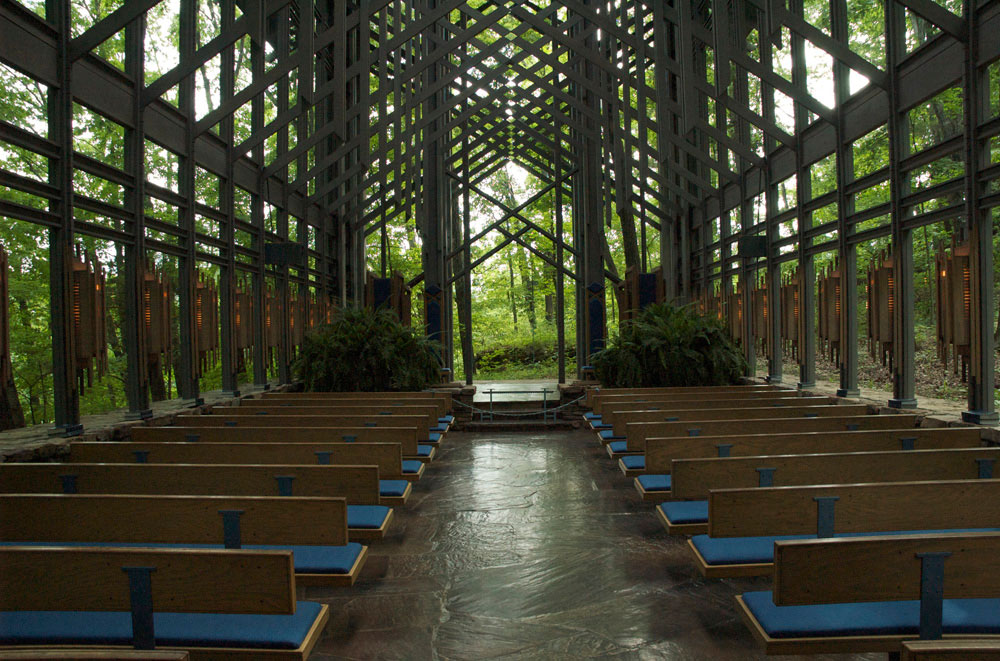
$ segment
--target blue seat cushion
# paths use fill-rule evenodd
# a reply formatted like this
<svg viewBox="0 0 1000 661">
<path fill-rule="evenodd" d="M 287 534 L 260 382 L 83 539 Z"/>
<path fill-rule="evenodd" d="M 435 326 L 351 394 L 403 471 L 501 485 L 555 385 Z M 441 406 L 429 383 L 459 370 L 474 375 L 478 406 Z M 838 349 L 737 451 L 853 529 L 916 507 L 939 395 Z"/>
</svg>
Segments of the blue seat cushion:
<svg viewBox="0 0 1000 661">
<path fill-rule="evenodd" d="M 183 647 L 225 647 L 269 649 L 296 649 L 304 642 L 321 609 L 320 603 L 299 601 L 294 615 L 172 613 L 166 612 L 154 613 L 155 642 L 157 646 Z M 131 614 L 126 612 L 31 611 L 0 612 L 0 645 L 131 645 L 132 633 Z"/>
<path fill-rule="evenodd" d="M 584 414 L 585 419 L 590 420 L 600 420 L 602 416 L 599 414 L 593 412 L 589 412 Z"/>
<path fill-rule="evenodd" d="M 591 423 L 591 427 L 596 430 L 602 431 L 605 430 L 609 430 L 613 429 L 613 425 L 600 423 L 599 421 L 595 423 Z"/>
<path fill-rule="evenodd" d="M 712 565 L 773 563 L 774 542 L 780 540 L 817 539 L 815 534 L 795 535 L 748 537 L 714 538 L 707 535 L 695 535 L 690 540 L 706 562 Z M 1000 531 L 1000 529 L 949 529 L 945 530 L 921 530 L 845 533 L 836 535 L 836 537 L 860 537 L 886 535 L 896 535 L 959 532 L 989 532 Z"/>
<path fill-rule="evenodd" d="M 447 425 L 443 425 L 439 424 L 439 425 L 430 428 L 431 433 L 432 432 L 436 432 L 443 433 L 448 431 L 448 429 Z"/>
<path fill-rule="evenodd" d="M 638 476 L 638 480 L 643 489 L 647 491 L 670 491 L 672 487 L 672 480 L 670 475 L 662 474 L 647 474 Z"/>
<path fill-rule="evenodd" d="M 708 500 L 699 500 L 697 501 L 679 501 L 662 503 L 658 506 L 669 521 L 674 524 L 687 524 L 708 523 Z"/>
<path fill-rule="evenodd" d="M 416 460 L 402 460 L 402 473 L 407 474 L 415 474 L 419 473 L 423 465 L 422 461 Z"/>
<path fill-rule="evenodd" d="M 449 425 L 454 422 L 455 418 L 451 415 L 446 415 L 438 418 L 438 422 Z"/>
<path fill-rule="evenodd" d="M 613 441 L 608 444 L 608 446 L 613 453 L 627 452 L 627 441 L 623 440 L 619 440 L 617 441 Z"/>
<path fill-rule="evenodd" d="M 645 469 L 645 459 L 644 455 L 629 455 L 621 458 L 621 461 L 625 468 L 631 470 L 641 470 Z"/>
<path fill-rule="evenodd" d="M 434 432 L 430 432 L 428 437 L 430 443 L 439 443 L 442 437 L 441 433 Z"/>
<path fill-rule="evenodd" d="M 347 505 L 347 519 L 349 528 L 378 529 L 383 525 L 390 512 L 390 508 L 385 506 L 375 505 Z"/>
<path fill-rule="evenodd" d="M 784 606 L 774 606 L 771 591 L 743 593 L 742 598 L 768 635 L 775 638 L 841 636 L 916 635 L 919 631 L 919 601 L 913 600 L 904 601 Z M 943 634 L 1000 634 L 1000 599 L 946 599 L 943 603 Z"/>
<path fill-rule="evenodd" d="M 293 551 L 294 572 L 301 573 L 343 574 L 349 573 L 363 549 L 362 545 L 354 542 L 342 546 L 324 545 L 242 545 L 241 548 L 247 550 L 266 550 Z M 224 544 L 158 543 L 136 542 L 22 542 L 0 542 L 0 546 L 10 546 L 97 547 L 140 548 L 224 549 Z"/>
<path fill-rule="evenodd" d="M 433 450 L 433 446 L 424 444 L 418 444 L 417 451 L 417 455 L 423 457 L 427 457 L 431 456 Z"/>
<path fill-rule="evenodd" d="M 615 436 L 612 429 L 607 429 L 599 431 L 599 436 L 603 439 L 607 440 L 608 439 L 615 439 L 624 440 L 626 437 L 619 436 Z"/>
<path fill-rule="evenodd" d="M 409 482 L 405 480 L 379 480 L 379 495 L 385 497 L 401 497 L 405 495 Z"/>
</svg>

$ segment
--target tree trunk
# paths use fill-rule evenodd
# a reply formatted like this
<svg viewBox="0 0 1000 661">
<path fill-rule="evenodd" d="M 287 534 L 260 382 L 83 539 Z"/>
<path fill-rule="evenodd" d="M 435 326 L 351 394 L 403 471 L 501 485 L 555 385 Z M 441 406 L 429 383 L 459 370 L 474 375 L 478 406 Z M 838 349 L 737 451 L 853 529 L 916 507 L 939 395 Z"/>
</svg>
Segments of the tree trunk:
<svg viewBox="0 0 1000 661">
<path fill-rule="evenodd" d="M 163 371 L 162 360 L 158 359 L 149 365 L 150 388 L 152 401 L 163 401 L 167 398 L 164 375 Z"/>
<path fill-rule="evenodd" d="M 515 333 L 518 331 L 518 324 L 516 300 L 514 289 L 515 289 L 515 283 L 513 261 L 508 248 L 507 255 L 507 264 L 509 272 L 509 279 L 510 285 L 508 293 L 509 302 L 510 300 L 513 322 L 513 326 Z"/>
</svg>

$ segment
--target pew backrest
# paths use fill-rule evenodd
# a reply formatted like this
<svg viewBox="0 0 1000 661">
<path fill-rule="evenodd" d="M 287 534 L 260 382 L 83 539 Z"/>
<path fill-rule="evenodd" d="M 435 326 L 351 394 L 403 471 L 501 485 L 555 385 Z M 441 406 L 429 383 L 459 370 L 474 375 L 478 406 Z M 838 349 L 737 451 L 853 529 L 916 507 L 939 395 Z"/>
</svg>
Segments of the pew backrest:
<svg viewBox="0 0 1000 661">
<path fill-rule="evenodd" d="M 628 423 L 649 422 L 672 422 L 726 420 L 737 419 L 747 421 L 777 418 L 815 418 L 856 416 L 865 415 L 870 412 L 867 405 L 817 405 L 815 406 L 768 406 L 697 408 L 662 410 L 642 410 L 620 411 L 615 415 L 614 430 L 617 435 L 626 435 Z"/>
<path fill-rule="evenodd" d="M 234 416 L 254 416 L 258 417 L 277 416 L 362 416 L 384 422 L 391 418 L 408 416 L 425 420 L 423 426 L 429 429 L 437 426 L 438 415 L 434 406 L 354 406 L 349 404 L 341 405 L 304 406 L 258 405 L 249 405 L 235 407 L 213 406 L 211 415 Z"/>
<path fill-rule="evenodd" d="M 971 427 L 939 428 L 907 428 L 878 430 L 788 433 L 764 433 L 724 436 L 646 438 L 645 461 L 646 473 L 671 473 L 675 460 L 768 455 L 787 455 L 852 452 L 962 448 L 975 448 L 982 444 L 980 429 Z"/>
<path fill-rule="evenodd" d="M 295 610 L 295 587 L 291 551 L 81 548 L 0 547 L 0 611 L 130 611 L 130 580 L 123 567 L 147 567 L 155 569 L 151 574 L 152 596 L 155 610 L 174 612 L 252 614 L 293 614 Z"/>
<path fill-rule="evenodd" d="M 1000 593 L 1000 572 L 996 572 L 996 559 L 1000 554 L 1000 532 L 898 535 L 839 539 L 780 541 L 775 542 L 774 604 L 781 606 L 795 605 L 920 600 L 922 555 L 945 553 L 942 589 L 944 599 L 996 598 Z"/>
<path fill-rule="evenodd" d="M 769 390 L 754 392 L 734 392 L 675 394 L 624 395 L 609 396 L 597 399 L 594 404 L 594 412 L 603 414 L 611 407 L 626 407 L 636 404 L 650 404 L 659 406 L 689 402 L 710 401 L 723 402 L 737 400 L 750 400 L 767 401 L 793 399 L 813 399 L 793 390 Z M 832 402 L 838 399 L 833 397 L 821 397 Z"/>
<path fill-rule="evenodd" d="M 826 397 L 785 397 L 787 398 L 751 399 L 713 399 L 687 400 L 679 402 L 654 401 L 619 403 L 603 406 L 601 423 L 614 425 L 623 417 L 627 418 L 637 412 L 647 412 L 653 417 L 652 421 L 664 420 L 665 418 L 674 416 L 674 411 L 704 410 L 733 410 L 773 408 L 795 408 L 837 405 L 837 400 Z M 640 417 L 634 421 L 643 421 Z M 661 412 L 662 416 L 654 415 Z"/>
<path fill-rule="evenodd" d="M 350 504 L 379 505 L 379 477 L 377 466 L 230 465 L 154 464 L 0 463 L 0 493 L 60 493 L 182 495 L 279 496 L 291 495 L 300 496 L 342 497 Z"/>
<path fill-rule="evenodd" d="M 70 444 L 69 461 L 75 463 L 237 464 L 291 464 L 374 465 L 378 467 L 379 479 L 402 479 L 402 455 L 399 443 L 217 443 L 195 442 L 190 443 L 94 442 L 75 442 Z"/>
<path fill-rule="evenodd" d="M 340 498 L 290 497 L 161 496 L 89 494 L 0 494 L 0 538 L 5 542 L 88 542 L 226 544 L 227 519 L 236 518 L 235 529 L 242 544 L 273 545 L 345 545 L 348 541 L 346 499 Z"/>
<path fill-rule="evenodd" d="M 403 455 L 412 456 L 417 454 L 418 441 L 423 439 L 426 432 L 415 426 L 398 427 L 394 426 L 294 427 L 266 426 L 246 426 L 237 424 L 232 427 L 224 426 L 212 426 L 206 427 L 186 426 L 149 427 L 137 426 L 130 429 L 131 440 L 135 442 L 148 442 L 273 443 L 327 443 L 332 442 L 399 443 Z M 203 418 L 212 416 L 193 416 Z"/>
<path fill-rule="evenodd" d="M 727 537 L 816 534 L 823 529 L 824 535 L 854 532 L 879 532 L 901 530 L 929 530 L 983 528 L 1000 528 L 1000 478 L 962 480 L 824 485 L 714 490 L 709 493 L 709 536 Z"/>
<path fill-rule="evenodd" d="M 754 420 L 739 419 L 719 420 L 700 420 L 669 422 L 631 422 L 626 425 L 627 448 L 631 451 L 644 452 L 646 438 L 744 435 L 758 433 L 790 433 L 847 431 L 915 428 L 919 420 L 917 416 L 909 414 L 888 414 L 884 415 L 856 415 L 810 418 L 803 417 Z"/>
<path fill-rule="evenodd" d="M 705 459 L 683 459 L 673 461 L 671 497 L 675 499 L 707 499 L 710 491 L 719 489 L 806 485 L 977 479 L 984 476 L 992 477 L 995 465 L 1000 456 L 1000 448 L 966 448 L 946 450 L 927 450 L 791 455 L 779 455 Z"/>
<path fill-rule="evenodd" d="M 778 390 L 778 386 L 766 385 L 736 385 L 732 386 L 711 386 L 677 387 L 622 388 L 588 388 L 586 392 L 586 404 L 592 408 L 595 401 L 606 396 L 623 395 L 636 395 L 641 396 L 651 394 L 679 394 L 690 393 L 699 394 L 709 392 L 760 392 Z"/>
<path fill-rule="evenodd" d="M 180 415 L 175 418 L 175 425 L 186 427 L 279 427 L 284 429 L 307 428 L 320 428 L 331 430 L 341 436 L 344 428 L 368 427 L 415 428 L 421 440 L 426 440 L 428 431 L 426 417 L 420 416 L 312 415 L 244 415 L 215 414 L 209 415 Z"/>
<path fill-rule="evenodd" d="M 442 398 L 398 398 L 359 396 L 336 398 L 322 397 L 315 393 L 304 394 L 292 397 L 251 399 L 244 399 L 240 401 L 240 406 L 247 407 L 269 407 L 318 406 L 332 406 L 375 407 L 392 409 L 407 406 L 434 407 L 437 416 L 444 416 L 450 409 L 450 401 Z"/>
</svg>

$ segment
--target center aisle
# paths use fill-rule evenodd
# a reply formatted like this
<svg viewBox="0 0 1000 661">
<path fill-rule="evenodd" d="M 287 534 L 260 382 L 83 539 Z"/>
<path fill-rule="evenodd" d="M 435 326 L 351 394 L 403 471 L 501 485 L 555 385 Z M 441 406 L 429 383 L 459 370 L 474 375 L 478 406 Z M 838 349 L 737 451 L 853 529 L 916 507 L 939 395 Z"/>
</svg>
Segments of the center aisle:
<svg viewBox="0 0 1000 661">
<path fill-rule="evenodd" d="M 715 660 L 765 659 L 736 615 L 733 597 L 752 581 L 708 581 L 700 577 L 691 562 L 683 538 L 671 538 L 595 441 L 592 431 L 556 433 L 450 433 L 405 507 L 397 507 L 390 535 L 374 546 L 362 579 L 352 590 L 305 588 L 306 598 L 331 604 L 331 623 L 311 659 L 370 659 L 591 658 Z M 814 656 L 809 659 L 876 659 L 872 656 Z"/>
</svg>

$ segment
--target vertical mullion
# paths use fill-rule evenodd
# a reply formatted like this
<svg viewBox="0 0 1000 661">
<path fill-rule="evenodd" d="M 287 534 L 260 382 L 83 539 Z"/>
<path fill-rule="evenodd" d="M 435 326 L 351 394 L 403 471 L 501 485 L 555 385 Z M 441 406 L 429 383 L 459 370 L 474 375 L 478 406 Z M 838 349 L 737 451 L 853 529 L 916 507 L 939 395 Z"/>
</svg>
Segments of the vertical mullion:
<svg viewBox="0 0 1000 661">
<path fill-rule="evenodd" d="M 907 173 L 902 170 L 902 161 L 908 153 L 908 141 L 909 125 L 905 113 L 900 111 L 899 94 L 899 62 L 905 52 L 905 12 L 896 1 L 886 3 L 886 32 L 887 68 L 889 72 L 889 128 L 891 208 L 891 229 L 893 252 L 893 274 L 894 286 L 889 292 L 894 299 L 893 336 L 893 396 L 888 403 L 891 408 L 914 408 L 917 403 L 915 398 L 914 339 L 913 244 L 912 231 L 904 227 L 904 220 L 909 214 L 902 200 L 909 187 Z"/>
<path fill-rule="evenodd" d="M 125 130 L 125 166 L 133 180 L 133 186 L 126 190 L 125 205 L 132 218 L 132 244 L 125 249 L 125 307 L 136 310 L 137 314 L 126 314 L 122 323 L 127 357 L 126 392 L 130 417 L 143 418 L 152 416 L 149 407 L 148 351 L 146 339 L 146 315 L 144 309 L 144 274 L 146 257 L 144 244 L 145 222 L 144 204 L 146 175 L 145 168 L 145 140 L 141 94 L 144 84 L 144 49 L 146 18 L 144 14 L 125 27 L 125 69 L 134 86 L 131 111 L 133 125 Z M 149 300 L 150 307 L 159 302 Z"/>
<path fill-rule="evenodd" d="M 989 82 L 985 70 L 979 67 L 979 20 L 976 0 L 965 0 L 964 7 L 967 29 L 964 101 L 965 137 L 965 204 L 970 246 L 971 296 L 970 306 L 971 338 L 968 390 L 968 410 L 962 413 L 963 420 L 979 424 L 997 424 L 998 420 L 995 401 L 994 380 L 996 358 L 992 325 L 994 321 L 993 279 L 995 265 L 993 259 L 993 226 L 989 211 L 978 206 L 983 189 L 978 182 L 979 173 L 984 163 L 990 163 L 987 143 L 981 139 L 979 128 L 981 118 L 989 107 Z"/>
<path fill-rule="evenodd" d="M 58 86 L 50 87 L 47 100 L 48 138 L 58 145 L 58 157 L 49 159 L 48 168 L 49 183 L 59 191 L 59 196 L 49 200 L 49 209 L 59 220 L 59 227 L 49 229 L 50 289 L 50 330 L 52 337 L 54 416 L 55 427 L 63 430 L 68 435 L 80 432 L 79 392 L 77 387 L 72 326 L 71 258 L 74 233 L 73 194 L 73 119 L 71 65 L 68 60 L 69 42 L 71 38 L 70 0 L 46 0 L 46 17 L 57 29 L 57 58 Z M 129 314 L 127 308 L 122 315 L 127 318 Z"/>
<path fill-rule="evenodd" d="M 812 198 L 810 168 L 806 165 L 802 146 L 800 140 L 796 145 L 795 154 L 796 168 L 797 243 L 799 279 L 800 315 L 800 374 L 798 386 L 801 389 L 814 387 L 816 370 L 816 326 L 815 267 L 814 258 L 809 252 L 811 241 L 806 234 L 812 225 L 812 212 L 805 209 L 805 203 Z M 792 67 L 792 83 L 804 95 L 807 90 L 807 69 L 805 59 L 805 39 L 793 31 L 791 35 Z M 795 133 L 800 136 L 809 124 L 809 113 L 801 104 L 795 103 Z M 803 0 L 792 0 L 790 10 L 800 17 L 803 13 Z"/>
<path fill-rule="evenodd" d="M 236 307 L 235 209 L 233 153 L 234 117 L 231 113 L 220 122 L 220 137 L 226 145 L 226 163 L 219 194 L 220 210 L 225 219 L 220 228 L 220 238 L 225 244 L 224 252 L 225 264 L 221 269 L 219 285 L 221 365 L 222 391 L 235 396 L 239 395 L 236 323 Z M 220 103 L 224 104 L 234 96 L 235 76 L 235 45 L 231 45 L 222 50 L 220 78 Z M 221 30 L 229 29 L 234 21 L 235 0 L 221 0 Z M 246 323 L 245 317 L 241 322 Z"/>
<path fill-rule="evenodd" d="M 257 180 L 257 190 L 251 194 L 251 224 L 254 228 L 253 243 L 252 295 L 253 299 L 253 380 L 255 386 L 262 387 L 268 382 L 268 360 L 266 324 L 266 306 L 267 300 L 264 253 L 265 237 L 264 197 L 267 183 L 263 175 L 266 141 L 260 141 L 252 151 L 252 156 L 258 165 Z M 264 55 L 266 34 L 266 3 L 259 0 L 260 8 L 254 15 L 257 21 L 250 32 L 251 85 L 261 80 L 264 74 Z M 265 90 L 261 89 L 251 100 L 251 134 L 258 135 L 263 134 L 264 124 Z"/>
<path fill-rule="evenodd" d="M 847 186 L 854 178 L 853 152 L 845 137 L 846 128 L 843 106 L 850 96 L 849 69 L 839 59 L 835 59 L 834 78 L 836 106 L 836 145 L 835 149 L 837 186 L 838 220 L 838 251 L 840 259 L 840 382 L 837 394 L 842 397 L 859 396 L 858 375 L 857 250 L 850 238 L 854 228 L 846 220 L 855 212 L 854 195 L 847 193 Z M 830 0 L 832 36 L 847 47 L 849 29 L 846 0 Z"/>
<path fill-rule="evenodd" d="M 196 167 L 194 151 L 195 95 L 195 80 L 192 74 L 182 80 L 178 87 L 178 106 L 185 119 L 185 135 L 184 152 L 180 157 L 178 191 L 187 203 L 180 211 L 180 225 L 184 235 L 182 242 L 185 255 L 179 259 L 178 280 L 180 324 L 180 359 L 177 372 L 179 396 L 184 399 L 198 401 L 200 397 L 199 380 L 199 352 L 211 349 L 197 346 L 198 336 L 195 315 L 195 290 L 197 275 L 195 206 L 197 198 L 195 184 Z M 179 23 L 179 48 L 182 61 L 192 59 L 197 45 L 197 11 L 196 0 L 181 0 Z"/>
</svg>

